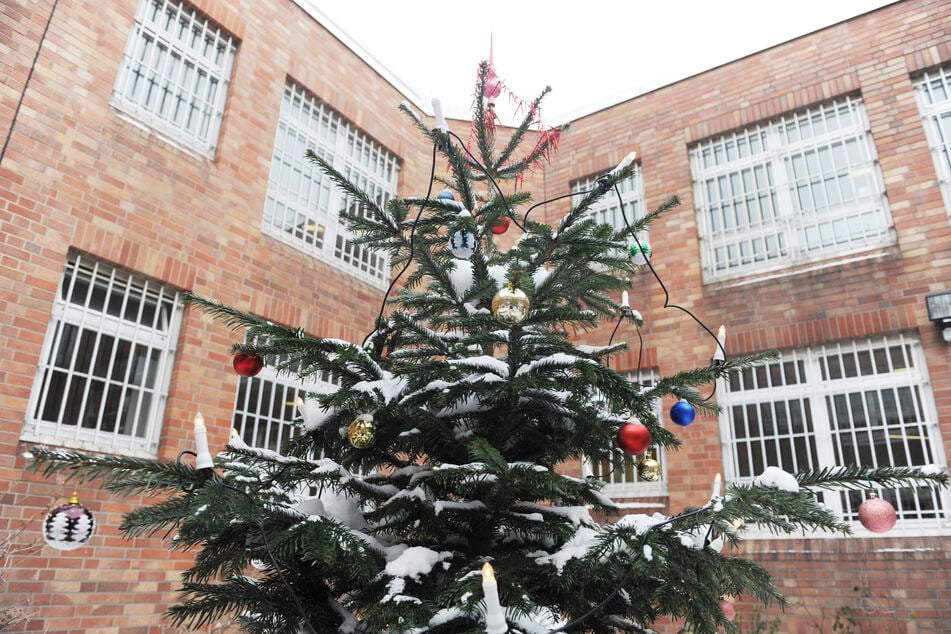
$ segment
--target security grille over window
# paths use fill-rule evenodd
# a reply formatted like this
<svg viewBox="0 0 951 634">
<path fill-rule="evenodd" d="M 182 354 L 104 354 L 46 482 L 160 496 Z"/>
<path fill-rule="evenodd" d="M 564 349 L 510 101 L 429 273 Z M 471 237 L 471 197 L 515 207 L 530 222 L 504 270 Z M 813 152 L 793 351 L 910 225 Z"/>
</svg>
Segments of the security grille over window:
<svg viewBox="0 0 951 634">
<path fill-rule="evenodd" d="M 774 122 L 707 141 L 691 149 L 691 163 L 702 243 L 702 260 L 706 279 L 716 281 L 845 255 L 892 243 L 895 236 L 862 100 L 848 98 L 785 116 Z"/>
<path fill-rule="evenodd" d="M 232 37 L 183 3 L 172 0 L 140 0 L 113 94 L 112 105 L 173 139 L 205 155 L 213 157 L 217 143 L 236 46 Z"/>
<path fill-rule="evenodd" d="M 319 379 L 305 383 L 286 373 L 279 373 L 269 366 L 265 366 L 261 373 L 253 377 L 239 379 L 234 414 L 233 427 L 247 444 L 254 447 L 279 451 L 287 441 L 299 435 L 301 429 L 297 421 L 301 418 L 297 399 L 306 399 L 308 392 L 330 392 L 337 389 L 329 375 L 325 374 Z"/>
<path fill-rule="evenodd" d="M 719 394 L 721 433 L 725 449 L 724 461 L 728 479 L 751 480 L 769 466 L 777 466 L 789 472 L 826 467 L 857 465 L 869 467 L 946 465 L 932 395 L 919 342 L 905 335 L 782 353 L 780 360 L 761 366 L 732 372 L 723 393 Z M 942 493 L 927 488 L 877 491 L 895 506 L 903 526 L 912 528 L 947 519 L 947 501 Z M 824 503 L 848 521 L 857 521 L 857 510 L 864 498 L 862 491 L 821 493 Z"/>
<path fill-rule="evenodd" d="M 663 452 L 656 447 L 652 447 L 652 458 L 658 462 L 661 475 L 658 481 L 648 481 L 639 477 L 636 457 L 626 455 L 622 460 L 597 462 L 586 461 L 583 466 L 584 474 L 601 480 L 606 483 L 602 491 L 606 495 L 613 498 L 662 496 L 667 494 L 666 470 Z M 641 372 L 640 384 L 646 388 L 651 387 L 656 381 L 659 374 L 656 370 Z M 663 420 L 661 402 L 659 398 L 655 404 L 655 413 L 659 420 Z M 628 375 L 631 382 L 638 379 L 633 375 Z"/>
<path fill-rule="evenodd" d="M 352 182 L 370 194 L 382 205 L 396 194 L 398 170 L 396 158 L 344 120 L 328 106 L 296 85 L 289 82 L 284 93 L 272 161 L 264 213 L 264 230 L 271 235 L 381 287 L 389 280 L 389 265 L 387 257 L 353 241 L 353 236 L 340 216 L 342 210 L 357 214 L 365 213 L 355 200 L 349 199 L 305 157 L 308 148 L 329 162 Z"/>
<path fill-rule="evenodd" d="M 626 216 L 627 223 L 632 223 L 645 215 L 645 207 L 643 181 L 643 177 L 640 164 L 635 164 L 633 172 L 630 177 L 619 182 L 617 186 L 624 204 L 624 214 L 622 215 L 617 194 L 613 188 L 608 192 L 589 211 L 597 222 L 611 225 L 617 231 L 621 231 L 627 228 L 624 218 Z M 573 203 L 577 204 L 583 198 L 582 193 L 597 187 L 597 178 L 590 178 L 572 183 Z M 638 240 L 643 243 L 648 241 L 647 231 L 638 232 Z"/>
<path fill-rule="evenodd" d="M 951 69 L 941 68 L 926 73 L 915 83 L 916 91 L 925 129 L 933 157 L 938 178 L 947 210 L 951 213 Z"/>
<path fill-rule="evenodd" d="M 182 301 L 177 291 L 78 254 L 70 254 L 58 292 L 32 392 L 23 438 L 33 441 L 106 452 L 121 452 L 144 456 L 156 456 L 162 418 L 182 313 Z"/>
</svg>

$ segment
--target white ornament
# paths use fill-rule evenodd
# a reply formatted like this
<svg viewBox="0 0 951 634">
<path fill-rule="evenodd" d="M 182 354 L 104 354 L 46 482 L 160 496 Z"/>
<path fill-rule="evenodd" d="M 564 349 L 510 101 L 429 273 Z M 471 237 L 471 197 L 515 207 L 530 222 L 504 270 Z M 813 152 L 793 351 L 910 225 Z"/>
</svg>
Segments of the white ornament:
<svg viewBox="0 0 951 634">
<path fill-rule="evenodd" d="M 455 258 L 462 259 L 468 259 L 474 254 L 476 245 L 476 239 L 473 233 L 465 229 L 460 229 L 451 234 L 449 242 L 450 251 Z"/>
</svg>

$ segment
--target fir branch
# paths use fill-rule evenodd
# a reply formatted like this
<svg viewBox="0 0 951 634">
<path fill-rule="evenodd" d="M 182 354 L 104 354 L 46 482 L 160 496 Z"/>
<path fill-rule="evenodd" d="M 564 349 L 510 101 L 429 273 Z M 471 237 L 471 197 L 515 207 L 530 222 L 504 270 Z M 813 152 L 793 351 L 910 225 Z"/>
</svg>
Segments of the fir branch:
<svg viewBox="0 0 951 634">
<path fill-rule="evenodd" d="M 156 495 L 201 485 L 207 477 L 190 465 L 180 462 L 170 462 L 119 455 L 101 454 L 93 455 L 67 450 L 35 446 L 28 452 L 27 469 L 41 473 L 47 477 L 57 474 L 65 474 L 67 481 L 75 479 L 80 483 L 96 480 L 100 481 L 105 489 L 115 493 L 130 495 L 145 493 Z"/>
<path fill-rule="evenodd" d="M 947 469 L 935 467 L 899 467 L 893 466 L 869 467 L 859 465 L 827 467 L 794 474 L 801 487 L 809 488 L 863 490 L 871 489 L 873 484 L 883 488 L 892 489 L 926 486 L 934 488 L 945 488 L 951 483 Z"/>
</svg>

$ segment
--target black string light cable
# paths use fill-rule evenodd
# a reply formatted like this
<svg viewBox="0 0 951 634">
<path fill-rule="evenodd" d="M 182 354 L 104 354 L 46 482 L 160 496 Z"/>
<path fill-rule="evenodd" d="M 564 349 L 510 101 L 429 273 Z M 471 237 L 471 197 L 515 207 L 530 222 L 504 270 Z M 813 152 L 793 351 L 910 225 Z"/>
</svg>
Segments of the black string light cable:
<svg viewBox="0 0 951 634">
<path fill-rule="evenodd" d="M 645 257 L 645 263 L 652 274 L 662 289 L 665 298 L 663 307 L 664 309 L 671 308 L 677 309 L 685 313 L 699 325 L 703 330 L 707 332 L 714 341 L 721 354 L 725 355 L 725 349 L 715 334 L 698 318 L 689 310 L 681 306 L 670 302 L 670 295 L 668 290 L 659 275 L 651 264 L 651 256 L 648 256 L 627 218 L 624 207 L 624 203 L 618 186 L 615 183 L 614 190 L 618 199 L 622 218 L 628 230 L 631 234 L 637 248 Z M 710 395 L 702 401 L 708 401 L 713 398 L 716 392 L 716 381 L 714 381 L 713 390 Z"/>
<path fill-rule="evenodd" d="M 516 225 L 523 233 L 527 233 L 525 228 L 519 221 L 511 208 L 506 201 L 505 196 L 496 180 L 490 175 L 487 167 L 483 166 L 465 145 L 465 141 L 449 129 L 445 133 L 459 141 L 460 146 L 474 165 L 485 174 L 486 178 L 490 181 L 499 195 L 501 200 L 506 208 L 506 214 Z"/>
<path fill-rule="evenodd" d="M 384 295 L 377 318 L 375 322 L 376 326 L 364 339 L 360 347 L 365 347 L 368 341 L 373 334 L 377 332 L 378 324 L 382 320 L 388 298 L 401 276 L 407 271 L 413 260 L 415 233 L 418 223 L 432 193 L 435 176 L 435 168 L 438 143 L 434 143 L 432 153 L 431 172 L 428 189 L 424 199 L 420 204 L 419 210 L 412 224 L 409 237 L 409 255 L 406 262 L 403 267 L 391 281 Z"/>
</svg>

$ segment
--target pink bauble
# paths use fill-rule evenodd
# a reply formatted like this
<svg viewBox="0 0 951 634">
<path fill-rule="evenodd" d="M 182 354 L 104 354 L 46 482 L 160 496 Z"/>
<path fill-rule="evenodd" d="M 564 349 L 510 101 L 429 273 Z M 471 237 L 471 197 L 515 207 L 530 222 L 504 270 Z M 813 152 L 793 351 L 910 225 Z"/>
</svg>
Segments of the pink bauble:
<svg viewBox="0 0 951 634">
<path fill-rule="evenodd" d="M 502 83 L 495 75 L 487 77 L 485 84 L 485 95 L 488 100 L 493 100 L 501 94 L 502 90 Z"/>
<path fill-rule="evenodd" d="M 617 440 L 618 444 L 623 451 L 630 455 L 640 455 L 647 451 L 651 443 L 651 435 L 647 427 L 635 419 L 633 419 L 620 427 L 617 434 Z"/>
<path fill-rule="evenodd" d="M 510 219 L 506 216 L 500 216 L 490 229 L 493 234 L 500 235 L 505 233 L 508 229 L 510 225 Z"/>
<path fill-rule="evenodd" d="M 257 375 L 262 369 L 264 364 L 262 357 L 256 354 L 238 353 L 234 355 L 233 366 L 236 372 L 242 377 L 249 378 Z"/>
<path fill-rule="evenodd" d="M 893 506 L 887 501 L 873 494 L 859 506 L 858 511 L 859 520 L 864 527 L 871 532 L 880 533 L 887 532 L 895 526 L 897 519 L 897 515 Z"/>
<path fill-rule="evenodd" d="M 721 611 L 723 612 L 724 616 L 728 621 L 732 621 L 735 617 L 736 612 L 733 603 L 724 599 L 720 599 L 719 603 Z"/>
</svg>

